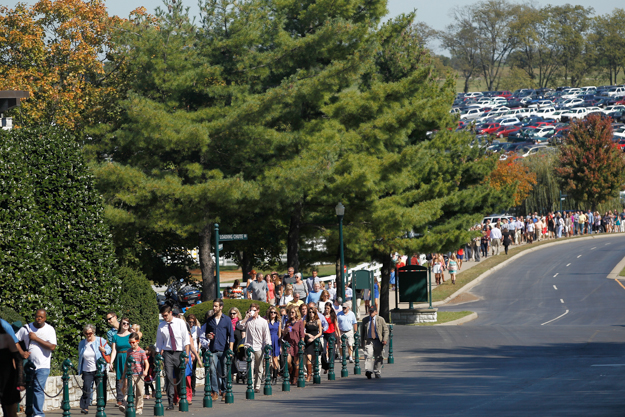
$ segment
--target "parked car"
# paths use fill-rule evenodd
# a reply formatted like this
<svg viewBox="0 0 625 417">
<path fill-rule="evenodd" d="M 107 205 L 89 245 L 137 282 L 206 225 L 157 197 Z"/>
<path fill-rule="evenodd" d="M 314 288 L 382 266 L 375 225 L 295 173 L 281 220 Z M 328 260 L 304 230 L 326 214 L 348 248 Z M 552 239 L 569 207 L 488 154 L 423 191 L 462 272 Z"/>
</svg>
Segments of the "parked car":
<svg viewBox="0 0 625 417">
<path fill-rule="evenodd" d="M 521 126 L 517 124 L 517 125 L 502 126 L 493 134 L 499 138 L 507 137 L 505 138 L 507 138 L 512 134 L 519 131 L 521 128 Z"/>
<path fill-rule="evenodd" d="M 610 88 L 602 92 L 601 96 L 612 97 L 624 97 L 625 95 L 625 87 L 610 87 Z"/>
<path fill-rule="evenodd" d="M 561 121 L 568 121 L 576 119 L 583 119 L 588 113 L 586 109 L 587 108 L 573 108 L 568 111 L 562 114 L 560 118 Z"/>
</svg>

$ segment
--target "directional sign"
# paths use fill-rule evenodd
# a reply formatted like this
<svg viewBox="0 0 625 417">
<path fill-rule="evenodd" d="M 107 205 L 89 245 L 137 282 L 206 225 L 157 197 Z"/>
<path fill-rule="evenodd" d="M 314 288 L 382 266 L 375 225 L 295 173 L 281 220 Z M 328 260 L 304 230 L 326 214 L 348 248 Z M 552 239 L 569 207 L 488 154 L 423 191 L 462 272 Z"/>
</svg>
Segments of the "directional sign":
<svg viewBox="0 0 625 417">
<path fill-rule="evenodd" d="M 219 244 L 219 248 L 217 249 L 222 250 L 223 250 L 223 244 Z"/>
<path fill-rule="evenodd" d="M 243 240 L 247 240 L 248 237 L 247 234 L 220 234 L 219 239 L 221 241 L 230 241 Z"/>
</svg>

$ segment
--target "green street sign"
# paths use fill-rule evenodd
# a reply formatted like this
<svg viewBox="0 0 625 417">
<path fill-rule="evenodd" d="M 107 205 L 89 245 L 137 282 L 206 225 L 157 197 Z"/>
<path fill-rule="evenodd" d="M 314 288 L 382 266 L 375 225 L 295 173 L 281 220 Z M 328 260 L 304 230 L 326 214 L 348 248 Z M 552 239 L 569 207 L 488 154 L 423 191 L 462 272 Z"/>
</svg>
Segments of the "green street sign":
<svg viewBox="0 0 625 417">
<path fill-rule="evenodd" d="M 248 238 L 247 234 L 220 234 L 219 239 L 219 241 L 230 241 L 243 240 L 247 240 Z"/>
</svg>

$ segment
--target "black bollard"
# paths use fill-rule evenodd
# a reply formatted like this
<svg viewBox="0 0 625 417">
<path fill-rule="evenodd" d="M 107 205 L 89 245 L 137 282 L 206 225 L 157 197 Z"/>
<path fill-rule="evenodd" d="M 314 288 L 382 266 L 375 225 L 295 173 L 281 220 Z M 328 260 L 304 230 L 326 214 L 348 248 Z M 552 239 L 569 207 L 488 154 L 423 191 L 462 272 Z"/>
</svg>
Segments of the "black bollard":
<svg viewBox="0 0 625 417">
<path fill-rule="evenodd" d="M 360 361 L 359 356 L 360 336 L 358 332 L 356 332 L 354 336 L 355 340 L 354 341 L 354 375 L 360 375 L 361 373 Z"/>
<path fill-rule="evenodd" d="M 136 417 L 135 401 L 135 397 L 133 384 L 133 380 L 132 365 L 136 363 L 129 353 L 127 356 L 126 365 L 127 391 L 127 397 L 125 413 L 125 417 Z"/>
<path fill-rule="evenodd" d="M 103 385 L 105 381 L 104 378 L 104 373 L 106 370 L 102 371 L 102 369 L 106 369 L 107 362 L 101 357 L 97 361 L 96 381 L 97 389 L 96 393 L 97 397 L 97 408 L 96 417 L 106 417 L 105 406 L 104 393 L 106 389 Z"/>
<path fill-rule="evenodd" d="M 393 347 L 393 324 L 389 324 L 389 352 L 387 362 L 389 364 L 394 364 Z"/>
<path fill-rule="evenodd" d="M 179 412 L 188 412 L 189 408 L 187 397 L 186 378 L 186 374 L 187 360 L 188 356 L 185 351 L 182 351 L 180 355 L 180 364 L 179 377 L 180 381 L 179 398 Z"/>
<path fill-rule="evenodd" d="M 253 350 L 251 346 L 246 349 L 247 374 L 247 382 L 246 399 L 251 400 L 255 399 L 252 363 Z"/>
<path fill-rule="evenodd" d="M 319 371 L 319 361 L 321 350 L 320 346 L 321 344 L 319 339 L 317 338 L 314 342 L 314 362 L 313 381 L 313 385 L 315 384 L 319 384 L 321 383 L 321 379 Z"/>
<path fill-rule="evenodd" d="M 342 347 L 342 362 L 341 377 L 348 377 L 347 362 L 347 337 L 344 333 L 341 337 Z"/>
<path fill-rule="evenodd" d="M 212 408 L 211 386 L 210 379 L 210 372 L 212 360 L 212 353 L 208 350 L 206 350 L 203 357 L 205 370 L 205 383 L 203 403 L 203 408 Z"/>
<path fill-rule="evenodd" d="M 335 372 L 334 368 L 335 364 L 335 339 L 334 335 L 333 335 L 329 337 L 328 341 L 329 345 L 328 350 L 328 356 L 329 354 L 328 363 L 329 368 L 328 375 L 328 380 L 330 380 L 334 381 L 335 379 Z"/>
<path fill-rule="evenodd" d="M 164 408 L 162 402 L 161 376 L 161 368 L 163 360 L 162 356 L 158 353 L 155 358 L 155 382 L 156 384 L 155 395 L 154 416 L 164 416 Z"/>
<path fill-rule="evenodd" d="M 25 412 L 27 417 L 33 417 L 34 415 L 33 404 L 34 392 L 35 374 L 36 368 L 32 361 L 28 360 L 24 368 L 26 376 L 26 408 Z"/>
<path fill-rule="evenodd" d="M 284 359 L 284 368 L 283 377 L 282 392 L 290 392 L 290 379 L 289 381 L 290 376 L 288 368 L 288 356 L 289 356 L 288 352 L 290 345 L 288 342 L 284 341 L 282 345 L 282 352 Z"/>
<path fill-rule="evenodd" d="M 302 339 L 298 344 L 299 364 L 299 373 L 298 377 L 297 386 L 299 388 L 304 388 L 306 385 L 305 386 L 304 368 L 304 355 L 305 343 Z"/>
<path fill-rule="evenodd" d="M 225 353 L 226 355 L 226 367 L 227 377 L 226 392 L 225 403 L 230 404 L 234 403 L 234 398 L 232 390 L 232 362 L 234 355 L 233 351 L 231 349 L 227 349 Z"/>
<path fill-rule="evenodd" d="M 271 375 L 271 357 L 272 345 L 265 345 L 264 349 L 265 357 L 264 355 L 265 363 L 265 376 L 264 395 L 272 396 Z"/>
</svg>

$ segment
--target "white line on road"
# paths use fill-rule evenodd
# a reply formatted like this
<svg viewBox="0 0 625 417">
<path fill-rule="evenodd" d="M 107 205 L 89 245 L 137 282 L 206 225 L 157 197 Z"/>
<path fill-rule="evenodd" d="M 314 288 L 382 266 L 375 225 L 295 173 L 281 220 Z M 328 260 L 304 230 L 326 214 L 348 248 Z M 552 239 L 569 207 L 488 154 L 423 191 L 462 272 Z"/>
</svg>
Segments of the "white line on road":
<svg viewBox="0 0 625 417">
<path fill-rule="evenodd" d="M 552 277 L 556 278 L 554 277 L 558 277 L 556 276 L 560 273 L 557 273 Z"/>
<path fill-rule="evenodd" d="M 564 300 L 562 299 L 560 299 L 561 303 L 564 303 Z"/>
<path fill-rule="evenodd" d="M 593 365 L 590 366 L 594 367 L 618 367 L 625 366 L 625 364 L 597 364 Z"/>
<path fill-rule="evenodd" d="M 566 310 L 563 314 L 551 320 L 541 324 L 541 326 L 544 325 L 548 324 L 560 318 L 569 313 L 569 310 Z"/>
<path fill-rule="evenodd" d="M 592 247 L 591 250 L 597 249 L 596 248 L 596 247 Z"/>
<path fill-rule="evenodd" d="M 569 263 L 565 266 L 567 267 L 571 265 L 571 263 Z"/>
<path fill-rule="evenodd" d="M 582 256 L 582 255 L 581 254 L 576 257 L 579 258 Z"/>
<path fill-rule="evenodd" d="M 554 289 L 557 290 L 557 289 L 556 285 L 553 285 Z"/>
<path fill-rule="evenodd" d="M 611 243 L 607 243 L 604 245 L 609 245 Z"/>
</svg>

